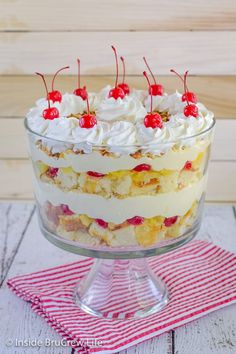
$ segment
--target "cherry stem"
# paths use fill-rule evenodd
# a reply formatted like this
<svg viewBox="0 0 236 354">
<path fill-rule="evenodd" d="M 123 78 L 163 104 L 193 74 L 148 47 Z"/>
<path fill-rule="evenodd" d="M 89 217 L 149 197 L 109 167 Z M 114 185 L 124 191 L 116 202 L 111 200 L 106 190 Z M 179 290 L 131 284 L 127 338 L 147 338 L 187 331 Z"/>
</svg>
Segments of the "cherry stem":
<svg viewBox="0 0 236 354">
<path fill-rule="evenodd" d="M 113 46 L 111 46 L 111 47 L 114 52 L 116 64 L 116 74 L 115 87 L 117 87 L 118 81 L 118 61 L 116 48 Z"/>
<path fill-rule="evenodd" d="M 143 74 L 146 79 L 148 83 L 148 85 L 150 89 L 151 102 L 150 107 L 151 108 L 150 112 L 152 112 L 153 102 L 152 92 L 151 88 L 151 84 L 147 74 L 145 70 L 143 73 Z"/>
<path fill-rule="evenodd" d="M 188 97 L 187 93 L 188 91 L 187 82 L 186 84 L 188 72 L 187 70 L 184 75 L 184 89 L 186 96 L 187 104 L 189 105 Z"/>
<path fill-rule="evenodd" d="M 52 82 L 52 91 L 54 91 L 54 83 L 55 79 L 59 72 L 63 71 L 61 70 L 69 69 L 69 66 L 65 66 L 67 67 L 64 67 L 60 69 L 54 74 Z"/>
<path fill-rule="evenodd" d="M 120 58 L 122 62 L 123 68 L 123 77 L 122 82 L 124 85 L 126 74 L 125 62 L 124 57 L 121 56 Z"/>
<path fill-rule="evenodd" d="M 88 94 L 86 98 L 87 108 L 87 113 L 90 114 L 90 106 L 89 105 Z"/>
<path fill-rule="evenodd" d="M 184 89 L 185 95 L 188 91 L 189 92 L 186 81 L 187 81 L 187 79 L 188 71 L 186 71 L 184 75 L 184 80 L 181 75 L 176 72 L 175 70 L 171 69 L 170 72 L 172 72 L 176 74 L 180 79 L 183 83 L 184 85 Z M 189 104 L 188 99 L 186 94 L 186 99 L 188 104 Z"/>
<path fill-rule="evenodd" d="M 43 80 L 47 95 L 46 98 L 48 102 L 48 107 L 50 110 L 50 105 L 49 94 L 46 82 L 43 74 L 36 72 L 36 74 L 40 76 L 42 79 Z"/>
<path fill-rule="evenodd" d="M 81 59 L 77 58 L 78 68 L 78 88 L 80 88 L 80 60 Z"/>
<path fill-rule="evenodd" d="M 146 58 L 144 56 L 143 59 L 152 77 L 155 84 L 156 86 L 157 84 L 157 83 L 154 75 L 148 63 L 147 62 Z"/>
</svg>

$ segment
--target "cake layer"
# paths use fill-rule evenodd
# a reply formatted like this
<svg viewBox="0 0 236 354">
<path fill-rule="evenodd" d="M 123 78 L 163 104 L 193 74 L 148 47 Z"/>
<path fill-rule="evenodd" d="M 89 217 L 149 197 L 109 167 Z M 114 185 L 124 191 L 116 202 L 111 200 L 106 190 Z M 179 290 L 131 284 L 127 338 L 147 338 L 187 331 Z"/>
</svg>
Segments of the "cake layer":
<svg viewBox="0 0 236 354">
<path fill-rule="evenodd" d="M 167 193 L 181 190 L 198 181 L 202 178 L 205 164 L 204 154 L 200 153 L 196 160 L 186 162 L 184 167 L 180 171 L 165 169 L 158 171 L 152 170 L 150 165 L 146 164 L 137 166 L 135 170 L 124 170 L 111 172 L 107 174 L 103 174 L 93 171 L 78 173 L 74 171 L 71 167 L 63 167 L 57 168 L 46 165 L 40 161 L 34 162 L 35 170 L 38 177 L 42 182 L 55 185 L 59 189 L 63 190 L 64 192 L 69 191 L 99 195 L 105 198 L 115 198 L 122 199 L 133 196 L 146 195 L 156 195 L 162 193 Z"/>
<path fill-rule="evenodd" d="M 97 245 L 105 245 L 118 247 L 131 246 L 141 246 L 145 247 L 154 245 L 163 240 L 177 237 L 184 233 L 188 227 L 191 227 L 194 222 L 196 215 L 198 203 L 194 203 L 184 216 L 173 216 L 167 219 L 161 215 L 156 216 L 152 218 L 135 217 L 127 220 L 120 224 L 108 223 L 103 220 L 91 218 L 84 214 L 76 214 L 71 211 L 68 206 L 64 204 L 56 206 L 47 201 L 44 205 L 40 206 L 40 212 L 45 225 L 53 232 L 55 232 L 64 238 L 84 244 Z"/>
<path fill-rule="evenodd" d="M 77 214 L 87 214 L 89 217 L 102 219 L 108 222 L 112 222 L 116 224 L 120 224 L 129 218 L 140 215 L 146 218 L 150 218 L 156 215 L 161 215 L 165 217 L 172 217 L 173 215 L 177 215 L 181 216 L 185 214 L 196 200 L 200 200 L 202 194 L 205 190 L 206 176 L 199 181 L 177 192 L 165 193 L 154 196 L 145 196 L 129 197 L 125 199 L 118 199 L 114 198 L 106 199 L 100 196 L 91 194 L 79 194 L 75 192 L 64 192 L 53 185 L 44 183 L 35 180 L 35 189 L 36 197 L 40 204 L 42 204 L 48 201 L 54 205 L 67 204 L 70 209 Z"/>
<path fill-rule="evenodd" d="M 130 170 L 141 164 L 150 164 L 153 170 L 158 171 L 164 169 L 181 170 L 187 161 L 194 161 L 198 156 L 202 152 L 208 147 L 211 141 L 206 140 L 204 141 L 200 141 L 192 147 L 187 147 L 176 150 L 170 150 L 161 156 L 148 157 L 140 154 L 133 155 L 124 155 L 117 157 L 113 154 L 112 156 L 102 152 L 94 151 L 88 154 L 75 153 L 71 150 L 62 153 L 57 157 L 50 156 L 47 152 L 42 150 L 33 143 L 31 147 L 31 156 L 33 161 L 41 161 L 50 166 L 55 167 L 71 167 L 76 173 L 85 172 L 90 170 L 102 173 L 107 173 L 119 170 Z"/>
</svg>

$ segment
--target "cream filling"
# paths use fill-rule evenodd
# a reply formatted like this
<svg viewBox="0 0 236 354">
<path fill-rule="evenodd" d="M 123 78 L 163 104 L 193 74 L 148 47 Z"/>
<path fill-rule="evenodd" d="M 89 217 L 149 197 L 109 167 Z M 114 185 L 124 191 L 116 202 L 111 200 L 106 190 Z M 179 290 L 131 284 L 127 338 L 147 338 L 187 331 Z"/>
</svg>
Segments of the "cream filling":
<svg viewBox="0 0 236 354">
<path fill-rule="evenodd" d="M 107 173 L 120 170 L 130 170 L 141 163 L 150 164 L 154 170 L 158 171 L 164 169 L 181 170 L 187 161 L 194 161 L 198 156 L 198 154 L 206 149 L 210 142 L 208 141 L 201 142 L 195 145 L 195 146 L 176 151 L 170 150 L 163 155 L 153 158 L 143 157 L 139 159 L 136 159 L 128 155 L 122 155 L 118 157 L 114 157 L 104 156 L 95 151 L 88 154 L 83 154 L 65 153 L 63 157 L 57 158 L 48 156 L 47 154 L 33 144 L 31 154 L 32 160 L 36 161 L 40 160 L 47 165 L 54 167 L 67 167 L 71 166 L 74 171 L 79 173 L 89 171 L 94 171 L 106 174 Z"/>
<path fill-rule="evenodd" d="M 144 196 L 130 197 L 121 200 L 116 198 L 106 199 L 98 195 L 88 194 L 79 194 L 75 192 L 64 192 L 53 185 L 44 183 L 38 180 L 34 179 L 36 198 L 42 206 L 44 202 L 49 201 L 54 205 L 67 204 L 72 211 L 77 214 L 85 214 L 93 218 L 99 218 L 109 222 L 119 224 L 134 216 L 142 216 L 146 218 L 149 218 L 160 215 L 165 217 L 169 217 L 177 215 L 180 216 L 184 215 L 191 207 L 196 200 L 200 200 L 202 193 L 205 191 L 207 175 L 198 182 L 185 188 L 180 191 L 160 194 L 156 196 Z"/>
</svg>

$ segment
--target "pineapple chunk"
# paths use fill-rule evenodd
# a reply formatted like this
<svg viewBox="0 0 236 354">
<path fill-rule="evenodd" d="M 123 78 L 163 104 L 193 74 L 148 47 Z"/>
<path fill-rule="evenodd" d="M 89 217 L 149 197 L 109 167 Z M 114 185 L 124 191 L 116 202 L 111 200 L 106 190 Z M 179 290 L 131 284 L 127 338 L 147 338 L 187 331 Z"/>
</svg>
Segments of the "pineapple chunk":
<svg viewBox="0 0 236 354">
<path fill-rule="evenodd" d="M 42 161 L 38 161 L 35 163 L 36 171 L 40 176 L 45 173 L 48 169 L 48 165 L 44 164 Z"/>
<path fill-rule="evenodd" d="M 154 225 L 156 226 L 150 225 L 149 220 L 145 220 L 143 224 L 136 227 L 135 228 L 135 234 L 139 244 L 142 246 L 146 247 L 152 245 L 154 245 L 157 241 L 158 237 L 158 233 L 159 233 L 161 229 L 161 225 L 157 223 Z"/>
<path fill-rule="evenodd" d="M 92 222 L 92 219 L 86 215 L 82 214 L 81 216 L 80 214 L 80 220 L 82 224 L 86 227 L 89 227 Z"/>
</svg>

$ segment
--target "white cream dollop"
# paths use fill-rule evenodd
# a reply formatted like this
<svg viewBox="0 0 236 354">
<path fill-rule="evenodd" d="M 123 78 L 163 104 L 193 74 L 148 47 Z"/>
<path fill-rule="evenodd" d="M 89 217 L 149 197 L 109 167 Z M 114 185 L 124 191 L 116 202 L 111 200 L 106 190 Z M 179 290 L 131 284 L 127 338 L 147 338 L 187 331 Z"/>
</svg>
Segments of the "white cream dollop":
<svg viewBox="0 0 236 354">
<path fill-rule="evenodd" d="M 106 121 L 127 121 L 134 122 L 144 118 L 147 112 L 141 102 L 134 97 L 130 96 L 125 96 L 123 99 L 119 98 L 118 99 L 110 98 L 106 98 L 101 102 L 97 112 L 97 116 L 99 120 Z"/>
<path fill-rule="evenodd" d="M 110 127 L 110 130 L 108 131 L 106 139 L 106 143 L 109 147 L 109 151 L 117 153 L 123 152 L 124 153 L 133 153 L 136 149 L 137 148 L 133 145 L 136 143 L 136 130 L 134 124 L 130 122 L 124 121 L 114 122 Z"/>
</svg>

